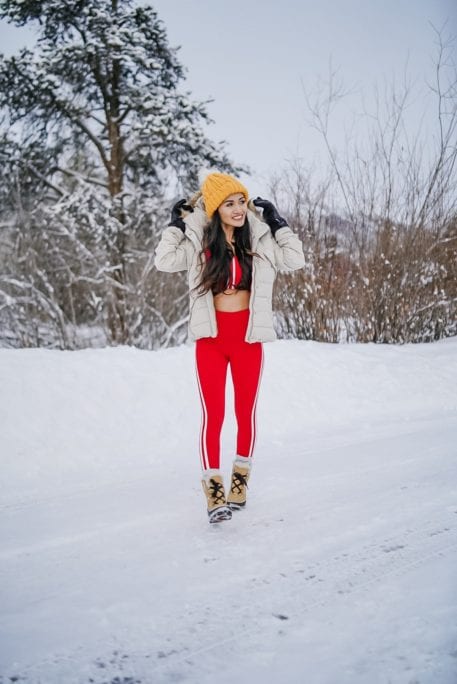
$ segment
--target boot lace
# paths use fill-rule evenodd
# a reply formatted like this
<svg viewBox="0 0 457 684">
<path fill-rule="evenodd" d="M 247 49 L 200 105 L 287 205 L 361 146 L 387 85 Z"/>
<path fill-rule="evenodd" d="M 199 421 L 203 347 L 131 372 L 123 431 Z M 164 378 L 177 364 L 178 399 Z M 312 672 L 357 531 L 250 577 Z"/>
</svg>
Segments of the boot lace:
<svg viewBox="0 0 457 684">
<path fill-rule="evenodd" d="M 225 499 L 225 495 L 224 491 L 223 484 L 211 478 L 208 489 L 209 489 L 210 495 L 215 505 L 216 504 L 224 504 L 226 503 Z"/>
<path fill-rule="evenodd" d="M 247 483 L 247 477 L 240 473 L 241 472 L 234 471 L 232 475 L 231 490 L 231 494 L 241 495 L 243 492 L 243 488 L 248 486 Z"/>
</svg>

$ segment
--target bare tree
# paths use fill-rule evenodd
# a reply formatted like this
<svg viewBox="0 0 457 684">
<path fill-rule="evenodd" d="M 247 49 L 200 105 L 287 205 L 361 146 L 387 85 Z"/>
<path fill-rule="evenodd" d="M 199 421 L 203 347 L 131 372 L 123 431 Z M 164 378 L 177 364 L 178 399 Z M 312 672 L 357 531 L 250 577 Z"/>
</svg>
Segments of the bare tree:
<svg viewBox="0 0 457 684">
<path fill-rule="evenodd" d="M 293 278 L 278 301 L 280 327 L 285 333 L 329 341 L 341 339 L 382 342 L 428 341 L 457 333 L 457 302 L 455 292 L 457 253 L 456 217 L 457 213 L 457 69 L 452 57 L 453 40 L 444 40 L 441 32 L 435 30 L 437 50 L 434 84 L 429 84 L 436 106 L 436 133 L 433 139 L 419 129 L 413 134 L 407 124 L 406 111 L 414 92 L 405 74 L 399 87 L 393 82 L 381 93 L 376 88 L 374 113 L 366 112 L 367 135 L 364 140 L 347 137 L 344 156 L 337 155 L 331 144 L 330 125 L 335 108 L 347 92 L 331 66 L 326 90 L 319 86 L 316 97 L 306 94 L 311 123 L 323 139 L 329 162 L 328 178 L 310 192 L 312 173 L 295 162 L 283 175 L 272 178 L 272 189 L 288 207 L 290 220 L 304 237 L 308 259 L 307 271 Z"/>
</svg>

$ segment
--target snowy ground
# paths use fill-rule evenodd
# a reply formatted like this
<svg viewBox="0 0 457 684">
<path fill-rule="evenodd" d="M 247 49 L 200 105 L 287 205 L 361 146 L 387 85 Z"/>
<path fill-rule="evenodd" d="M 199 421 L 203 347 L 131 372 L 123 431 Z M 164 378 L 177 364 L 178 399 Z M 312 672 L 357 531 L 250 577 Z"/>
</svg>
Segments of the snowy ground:
<svg viewBox="0 0 457 684">
<path fill-rule="evenodd" d="M 151 353 L 123 348 L 59 353 L 41 350 L 0 350 L 1 489 L 0 494 L 0 680 L 47 684 L 184 682 L 318 684 L 456 684 L 457 678 L 457 339 L 428 346 L 325 345 L 290 341 L 265 346 L 266 362 L 259 408 L 259 437 L 247 508 L 229 522 L 211 526 L 207 523 L 196 450 L 200 418 L 191 346 Z M 231 465 L 234 427 L 230 409 L 223 435 L 224 471 L 228 474 Z"/>
</svg>

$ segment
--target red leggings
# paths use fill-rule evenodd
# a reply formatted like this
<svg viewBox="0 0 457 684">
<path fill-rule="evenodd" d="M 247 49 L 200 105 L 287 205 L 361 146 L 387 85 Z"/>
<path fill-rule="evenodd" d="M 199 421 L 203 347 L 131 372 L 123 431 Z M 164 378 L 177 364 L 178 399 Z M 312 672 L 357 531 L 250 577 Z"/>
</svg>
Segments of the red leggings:
<svg viewBox="0 0 457 684">
<path fill-rule="evenodd" d="M 216 338 L 204 338 L 196 341 L 196 368 L 202 406 L 202 423 L 200 437 L 200 456 L 203 470 L 220 468 L 220 437 L 225 411 L 225 395 L 227 367 L 230 364 L 234 390 L 235 413 L 238 427 L 237 438 L 237 456 L 252 457 L 256 435 L 256 406 L 263 361 L 262 343 L 246 343 L 245 337 L 249 316 L 249 309 L 237 312 L 224 312 L 216 311 L 218 333 Z"/>
</svg>

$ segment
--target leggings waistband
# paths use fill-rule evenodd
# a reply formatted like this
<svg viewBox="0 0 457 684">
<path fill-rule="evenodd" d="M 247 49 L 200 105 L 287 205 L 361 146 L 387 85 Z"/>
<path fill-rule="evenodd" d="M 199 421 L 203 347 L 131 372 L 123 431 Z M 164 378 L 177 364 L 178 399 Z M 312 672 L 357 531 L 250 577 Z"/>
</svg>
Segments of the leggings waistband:
<svg viewBox="0 0 457 684">
<path fill-rule="evenodd" d="M 233 317 L 237 317 L 241 318 L 245 317 L 249 317 L 249 308 L 247 308 L 242 310 L 236 311 L 222 311 L 216 310 L 216 318 Z"/>
</svg>

